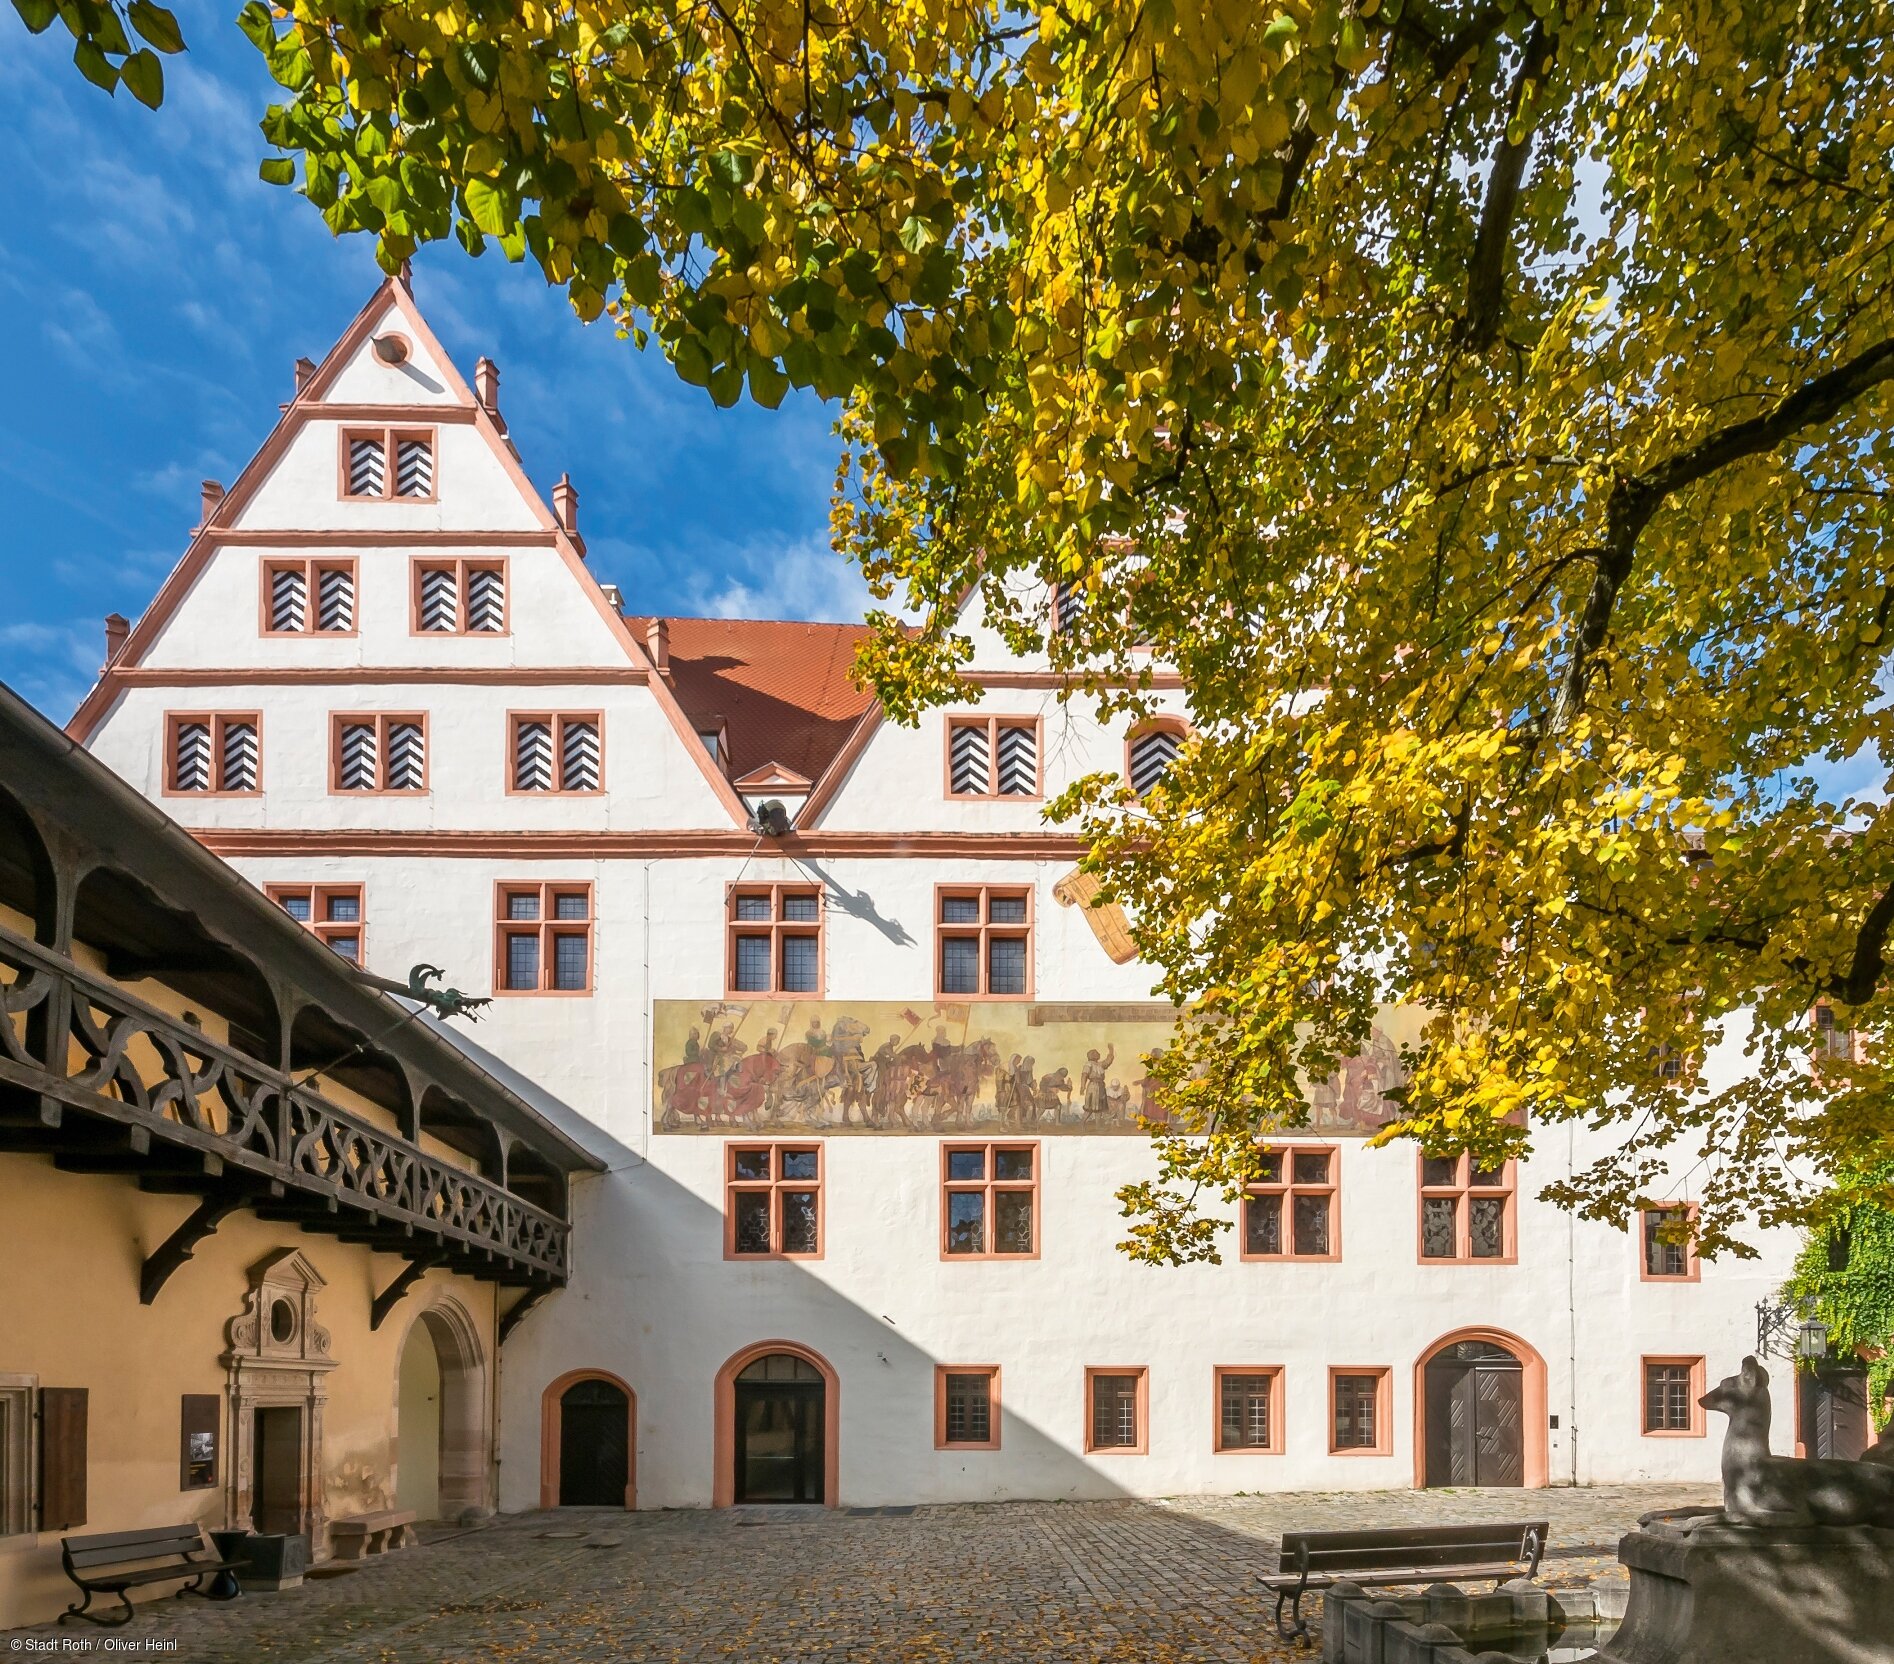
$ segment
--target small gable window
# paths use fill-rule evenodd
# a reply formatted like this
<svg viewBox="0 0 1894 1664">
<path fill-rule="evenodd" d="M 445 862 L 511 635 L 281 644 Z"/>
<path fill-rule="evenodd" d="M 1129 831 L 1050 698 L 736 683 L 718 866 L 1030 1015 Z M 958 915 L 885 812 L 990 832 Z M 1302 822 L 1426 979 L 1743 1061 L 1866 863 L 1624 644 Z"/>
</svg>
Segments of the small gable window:
<svg viewBox="0 0 1894 1664">
<path fill-rule="evenodd" d="M 427 791 L 427 747 L 426 718 L 424 714 L 377 715 L 339 715 L 333 718 L 331 791 L 350 793 L 421 793 Z"/>
<path fill-rule="evenodd" d="M 353 634 L 356 630 L 356 562 L 352 559 L 296 559 L 266 561 L 263 570 L 263 630 L 265 634 Z"/>
<path fill-rule="evenodd" d="M 505 561 L 451 559 L 447 560 L 417 560 L 414 564 L 412 629 L 415 634 L 503 634 L 509 631 Z"/>
<path fill-rule="evenodd" d="M 1039 726 L 1037 718 L 981 717 L 948 718 L 947 793 L 948 798 L 1040 797 Z"/>
<path fill-rule="evenodd" d="M 510 789 L 517 793 L 573 794 L 599 792 L 602 787 L 601 717 L 597 712 L 581 714 L 515 714 L 511 719 L 512 737 L 510 747 L 511 776 Z"/>
<path fill-rule="evenodd" d="M 1180 749 L 1184 736 L 1182 728 L 1171 722 L 1147 727 L 1133 733 L 1127 746 L 1127 777 L 1133 791 L 1142 799 L 1163 780 Z"/>
<path fill-rule="evenodd" d="M 435 499 L 434 432 L 376 428 L 344 430 L 342 441 L 341 496 L 353 500 L 382 500 L 399 499 L 427 501 Z"/>
<path fill-rule="evenodd" d="M 167 719 L 166 792 L 181 794 L 226 795 L 252 794 L 260 790 L 260 717 L 255 713 L 171 714 Z"/>
</svg>

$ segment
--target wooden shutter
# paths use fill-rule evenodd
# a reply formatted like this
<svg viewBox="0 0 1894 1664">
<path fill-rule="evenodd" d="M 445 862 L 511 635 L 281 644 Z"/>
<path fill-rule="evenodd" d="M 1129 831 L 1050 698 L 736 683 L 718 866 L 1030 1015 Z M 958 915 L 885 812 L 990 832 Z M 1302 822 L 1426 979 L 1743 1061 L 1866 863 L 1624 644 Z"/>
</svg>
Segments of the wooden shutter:
<svg viewBox="0 0 1894 1664">
<path fill-rule="evenodd" d="M 51 1531 L 84 1525 L 87 1521 L 87 1464 L 88 1388 L 40 1388 L 40 1531 Z"/>
</svg>

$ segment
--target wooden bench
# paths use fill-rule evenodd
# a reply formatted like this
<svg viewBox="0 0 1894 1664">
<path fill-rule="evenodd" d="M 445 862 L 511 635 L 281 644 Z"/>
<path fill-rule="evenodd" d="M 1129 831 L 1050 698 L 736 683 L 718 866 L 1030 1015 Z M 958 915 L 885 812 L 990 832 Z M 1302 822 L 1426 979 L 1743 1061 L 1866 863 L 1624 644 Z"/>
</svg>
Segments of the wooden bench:
<svg viewBox="0 0 1894 1664">
<path fill-rule="evenodd" d="M 412 1545 L 415 1539 L 412 1527 L 417 1517 L 415 1510 L 385 1510 L 332 1520 L 329 1527 L 332 1547 L 337 1560 L 352 1561 Z"/>
<path fill-rule="evenodd" d="M 67 1537 L 62 1540 L 62 1560 L 66 1574 L 85 1595 L 84 1602 L 68 1608 L 59 1621 L 73 1616 L 113 1627 L 129 1622 L 135 1613 L 127 1590 L 172 1580 L 189 1580 L 176 1594 L 206 1594 L 201 1585 L 210 1574 L 247 1565 L 246 1561 L 221 1559 L 206 1542 L 200 1525 L 192 1523 L 136 1531 Z M 125 1608 L 122 1618 L 89 1613 L 94 1593 L 115 1593 Z"/>
<path fill-rule="evenodd" d="M 1366 1585 L 1424 1584 L 1457 1578 L 1492 1578 L 1501 1583 L 1516 1575 L 1521 1564 L 1528 1579 L 1535 1577 L 1545 1548 L 1548 1522 L 1532 1522 L 1285 1533 L 1281 1540 L 1278 1572 L 1261 1577 L 1265 1588 L 1277 1593 L 1276 1624 L 1281 1636 L 1305 1641 L 1310 1628 L 1299 1607 L 1303 1594 L 1346 1580 Z M 1294 1623 L 1285 1623 L 1284 1608 L 1288 1605 Z"/>
</svg>

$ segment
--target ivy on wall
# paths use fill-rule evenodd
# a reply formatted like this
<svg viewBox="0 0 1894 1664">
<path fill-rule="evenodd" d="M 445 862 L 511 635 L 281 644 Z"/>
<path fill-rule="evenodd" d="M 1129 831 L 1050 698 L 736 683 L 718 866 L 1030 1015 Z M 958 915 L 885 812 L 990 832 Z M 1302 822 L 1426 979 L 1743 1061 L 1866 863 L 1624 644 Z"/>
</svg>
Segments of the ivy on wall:
<svg viewBox="0 0 1894 1664">
<path fill-rule="evenodd" d="M 1812 1296 L 1820 1318 L 1828 1325 L 1831 1356 L 1864 1350 L 1870 1358 L 1868 1378 L 1869 1401 L 1877 1429 L 1888 1425 L 1890 1405 L 1887 1394 L 1894 1385 L 1894 1207 L 1862 1203 L 1853 1207 L 1831 1228 L 1812 1232 L 1797 1257 L 1783 1295 L 1790 1301 Z M 1871 1177 L 1894 1188 L 1894 1162 Z M 1846 1264 L 1837 1266 L 1836 1242 L 1846 1240 Z"/>
</svg>

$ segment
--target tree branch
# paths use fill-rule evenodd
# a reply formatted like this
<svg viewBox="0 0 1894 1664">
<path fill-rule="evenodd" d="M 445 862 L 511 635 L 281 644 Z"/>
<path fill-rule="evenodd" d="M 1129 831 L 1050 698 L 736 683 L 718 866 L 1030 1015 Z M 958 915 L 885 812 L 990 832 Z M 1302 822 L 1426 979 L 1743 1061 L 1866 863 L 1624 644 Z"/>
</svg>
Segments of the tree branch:
<svg viewBox="0 0 1894 1664">
<path fill-rule="evenodd" d="M 1519 191 L 1529 157 L 1533 135 L 1529 125 L 1515 140 L 1512 131 L 1519 118 L 1529 89 L 1544 78 L 1554 55 L 1557 39 L 1536 19 L 1531 26 L 1511 91 L 1502 135 L 1492 160 L 1474 251 L 1469 263 L 1466 299 L 1462 324 L 1463 339 L 1473 352 L 1485 351 L 1497 336 L 1504 308 L 1505 263 Z"/>
<path fill-rule="evenodd" d="M 1872 997 L 1886 968 L 1886 950 L 1890 929 L 1894 929 L 1894 884 L 1890 884 L 1869 910 L 1858 935 L 1850 967 L 1845 977 L 1830 978 L 1823 990 L 1846 1005 L 1860 1006 Z"/>
<path fill-rule="evenodd" d="M 1849 361 L 1803 384 L 1763 415 L 1728 426 L 1639 475 L 1619 477 L 1608 497 L 1605 540 L 1595 553 L 1595 575 L 1576 631 L 1572 657 L 1553 712 L 1550 731 L 1557 734 L 1582 710 L 1596 654 L 1604 643 L 1619 592 L 1631 574 L 1640 535 L 1669 497 L 1736 462 L 1772 450 L 1806 428 L 1827 421 L 1868 390 L 1894 377 L 1894 338 L 1876 344 Z"/>
</svg>

